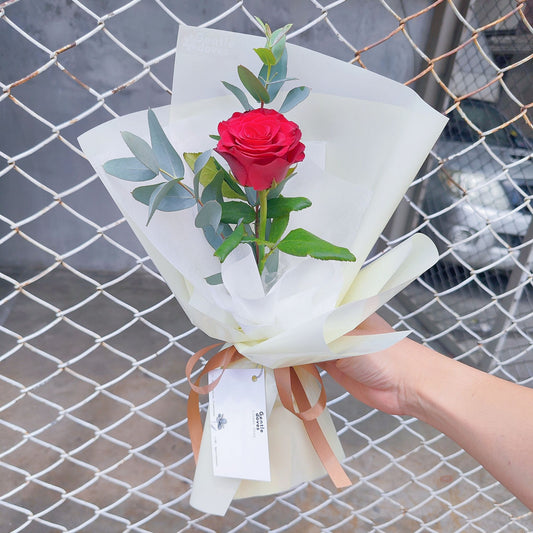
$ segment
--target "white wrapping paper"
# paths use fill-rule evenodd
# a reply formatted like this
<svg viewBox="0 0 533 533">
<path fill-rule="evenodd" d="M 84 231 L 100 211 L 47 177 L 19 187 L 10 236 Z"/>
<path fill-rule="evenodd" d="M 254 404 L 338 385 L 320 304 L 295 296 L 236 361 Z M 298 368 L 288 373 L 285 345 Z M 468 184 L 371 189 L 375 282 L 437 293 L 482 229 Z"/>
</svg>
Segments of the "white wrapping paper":
<svg viewBox="0 0 533 533">
<path fill-rule="evenodd" d="M 147 207 L 134 200 L 130 192 L 138 185 L 106 175 L 102 167 L 107 160 L 131 156 L 119 133 L 126 130 L 149 139 L 146 111 L 114 119 L 80 136 L 81 147 L 193 324 L 210 336 L 232 344 L 246 357 L 241 365 L 265 365 L 272 482 L 264 482 L 213 477 L 209 439 L 210 427 L 206 423 L 191 498 L 193 507 L 215 514 L 224 514 L 233 498 L 275 493 L 325 474 L 300 420 L 281 407 L 271 369 L 368 353 L 386 348 L 406 335 L 407 331 L 368 336 L 345 335 L 435 262 L 438 254 L 428 237 L 416 234 L 379 259 L 362 268 L 363 263 L 444 126 L 446 119 L 424 103 L 413 91 L 381 76 L 302 48 L 288 45 L 290 76 L 313 89 L 309 98 L 286 115 L 301 126 L 307 157 L 298 166 L 298 175 L 285 186 L 285 196 L 307 196 L 313 207 L 291 215 L 291 227 L 302 227 L 355 253 L 356 263 L 320 261 L 281 254 L 278 280 L 267 291 L 263 285 L 249 247 L 241 244 L 221 265 L 199 229 L 194 226 L 195 209 L 171 213 L 157 212 L 147 227 Z M 236 66 L 242 63 L 255 72 L 261 67 L 251 48 L 261 46 L 265 39 L 215 30 L 181 27 L 178 38 L 172 105 L 154 110 L 178 152 L 205 151 L 216 144 L 207 135 L 215 133 L 218 123 L 241 109 L 236 99 L 223 88 L 221 80 L 238 85 Z M 327 410 L 318 420 L 335 454 L 342 459 L 342 449 Z M 204 278 L 220 271 L 224 284 L 211 287 Z M 316 384 L 311 380 L 305 384 L 309 396 L 317 395 Z M 184 179 L 192 184 L 192 174 Z"/>
</svg>

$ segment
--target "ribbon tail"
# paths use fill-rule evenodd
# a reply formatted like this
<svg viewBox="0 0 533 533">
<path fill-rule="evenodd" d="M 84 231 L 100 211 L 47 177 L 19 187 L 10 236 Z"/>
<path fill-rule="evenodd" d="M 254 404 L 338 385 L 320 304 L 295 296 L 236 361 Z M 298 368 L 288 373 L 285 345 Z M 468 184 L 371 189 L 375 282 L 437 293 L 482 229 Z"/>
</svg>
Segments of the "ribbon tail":
<svg viewBox="0 0 533 533">
<path fill-rule="evenodd" d="M 321 389 L 320 397 L 316 404 L 312 406 L 296 369 L 292 367 L 279 368 L 274 371 L 280 399 L 285 408 L 301 419 L 313 447 L 326 471 L 337 488 L 343 488 L 352 484 L 333 451 L 321 428 L 317 418 L 325 407 L 325 389 L 319 373 L 314 365 L 303 365 L 298 367 L 300 371 L 308 373 L 318 381 Z M 294 410 L 293 397 L 296 402 L 299 411 Z"/>
<path fill-rule="evenodd" d="M 323 432 L 317 419 L 309 420 L 302 420 L 314 448 L 332 481 L 337 488 L 342 488 L 353 485 L 330 446 Z M 296 402 L 300 410 L 309 410 L 311 406 L 304 388 L 294 369 L 290 370 L 297 377 L 293 382 L 293 389 Z M 321 386 L 323 387 L 322 381 Z"/>
</svg>

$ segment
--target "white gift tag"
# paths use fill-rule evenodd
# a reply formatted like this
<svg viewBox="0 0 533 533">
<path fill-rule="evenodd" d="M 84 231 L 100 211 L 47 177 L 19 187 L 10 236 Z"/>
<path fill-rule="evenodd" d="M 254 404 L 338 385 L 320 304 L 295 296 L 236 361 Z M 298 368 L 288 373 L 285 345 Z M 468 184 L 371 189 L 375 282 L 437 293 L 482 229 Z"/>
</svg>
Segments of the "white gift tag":
<svg viewBox="0 0 533 533">
<path fill-rule="evenodd" d="M 253 369 L 226 369 L 219 383 L 209 394 L 209 413 L 211 429 L 211 440 L 214 475 L 219 476 L 264 481 L 270 481 L 270 470 L 268 446 L 266 404 L 264 371 L 260 368 Z M 211 384 L 223 371 L 218 369 L 209 372 L 208 379 Z"/>
</svg>

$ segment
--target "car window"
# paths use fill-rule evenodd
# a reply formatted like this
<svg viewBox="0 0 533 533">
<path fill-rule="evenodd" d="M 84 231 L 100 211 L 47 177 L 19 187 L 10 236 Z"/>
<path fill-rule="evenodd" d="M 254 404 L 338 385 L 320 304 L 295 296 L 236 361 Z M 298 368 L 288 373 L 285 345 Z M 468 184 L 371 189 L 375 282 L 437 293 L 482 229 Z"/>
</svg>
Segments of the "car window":
<svg viewBox="0 0 533 533">
<path fill-rule="evenodd" d="M 463 112 L 469 119 L 474 124 L 482 131 L 488 131 L 498 127 L 507 121 L 493 105 L 487 102 L 466 100 L 461 103 L 461 108 Z M 476 142 L 479 138 L 478 133 L 470 127 L 466 120 L 462 117 L 458 110 L 454 109 L 449 116 L 449 121 L 443 133 L 443 137 L 447 140 L 468 143 Z M 529 148 L 528 143 L 521 133 L 511 125 L 495 131 L 486 137 L 486 141 L 489 145 L 513 148 Z"/>
</svg>

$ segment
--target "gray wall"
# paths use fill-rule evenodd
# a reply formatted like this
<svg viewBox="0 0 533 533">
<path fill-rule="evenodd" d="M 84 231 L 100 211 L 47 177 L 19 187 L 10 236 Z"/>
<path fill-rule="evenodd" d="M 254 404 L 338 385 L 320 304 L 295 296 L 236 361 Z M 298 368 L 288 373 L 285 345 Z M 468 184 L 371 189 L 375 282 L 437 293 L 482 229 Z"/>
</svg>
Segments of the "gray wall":
<svg viewBox="0 0 533 533">
<path fill-rule="evenodd" d="M 58 55 L 58 59 L 40 74 L 12 88 L 9 95 L 0 96 L 0 215 L 18 223 L 45 209 L 44 214 L 20 226 L 20 230 L 52 251 L 47 252 L 15 233 L 0 245 L 0 265 L 5 269 L 38 269 L 53 265 L 57 255 L 67 254 L 98 234 L 91 221 L 98 226 L 107 226 L 121 217 L 97 179 L 69 194 L 73 187 L 91 178 L 93 171 L 78 153 L 77 135 L 113 116 L 170 103 L 170 94 L 148 75 L 126 88 L 106 97 L 104 106 L 99 96 L 125 83 L 143 70 L 141 64 L 113 42 L 113 36 L 147 62 L 171 50 L 176 40 L 178 23 L 150 0 L 146 0 L 104 22 L 109 35 L 101 30 L 85 40 L 85 35 L 97 28 L 98 20 L 69 0 L 20 0 L 4 8 L 6 17 L 43 46 L 38 47 L 0 17 L 0 82 L 7 87 L 50 62 L 51 53 L 77 41 L 82 41 Z M 374 0 L 351 0 L 330 10 L 329 20 L 345 39 L 359 49 L 382 38 L 398 27 L 396 19 Z M 418 62 L 411 45 L 399 34 L 384 44 L 363 54 L 362 59 L 368 68 L 403 82 L 411 78 L 417 70 Z M 308 0 L 267 2 L 254 0 L 245 2 L 246 9 L 276 27 L 292 21 L 299 29 L 319 17 L 321 12 Z M 135 264 L 135 259 L 120 251 L 102 237 L 64 260 L 79 269 L 111 271 L 122 270 Z M 339 40 L 325 20 L 297 37 L 292 42 L 350 61 L 353 57 L 351 50 Z M 187 0 L 171 2 L 174 15 L 186 24 L 198 25 L 215 17 L 233 5 L 233 0 Z M 247 33 L 256 30 L 239 8 L 213 26 Z M 125 224 L 104 230 L 105 236 L 145 256 Z M 418 46 L 425 47 L 430 14 L 409 21 L 408 31 Z M 99 18 L 121 7 L 123 0 L 84 0 L 83 4 Z M 172 80 L 173 57 L 169 56 L 151 67 L 151 71 L 169 89 Z M 389 0 L 389 5 L 399 14 L 411 14 L 428 6 L 424 0 Z M 0 240 L 11 234 L 10 224 L 0 218 Z M 88 220 L 82 220 L 70 212 L 70 207 Z M 95 106 L 100 106 L 89 115 L 77 118 Z M 41 183 L 44 189 L 31 182 L 33 178 Z M 23 105 L 43 118 L 34 117 Z M 16 169 L 7 163 L 16 161 Z"/>
</svg>

